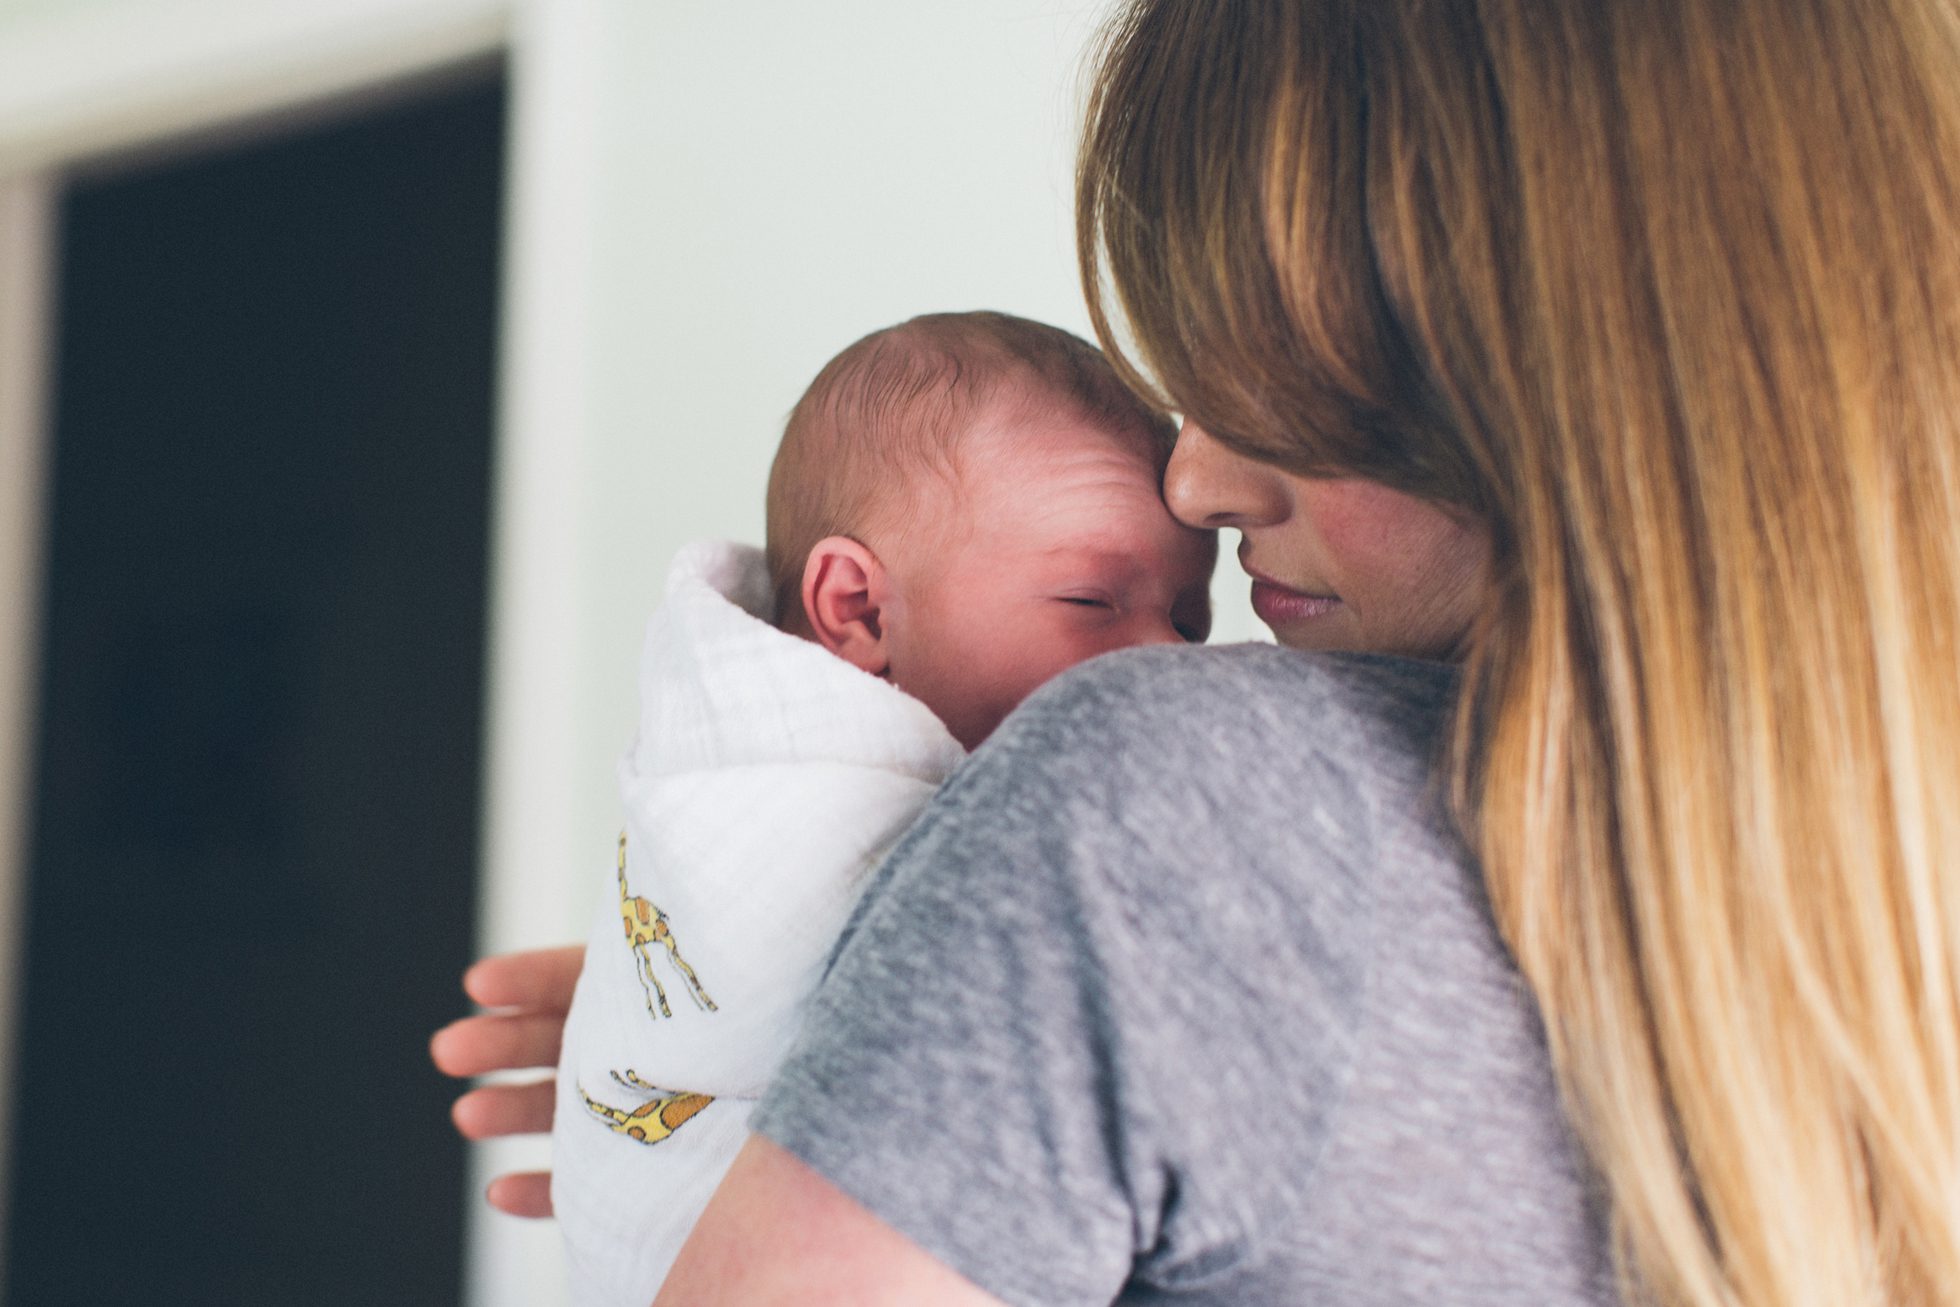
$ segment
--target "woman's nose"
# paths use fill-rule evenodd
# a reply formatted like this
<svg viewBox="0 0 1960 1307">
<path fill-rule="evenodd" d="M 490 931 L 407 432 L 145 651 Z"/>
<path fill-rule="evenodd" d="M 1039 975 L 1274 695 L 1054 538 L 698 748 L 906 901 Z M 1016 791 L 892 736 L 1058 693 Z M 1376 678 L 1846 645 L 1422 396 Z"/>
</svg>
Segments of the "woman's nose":
<svg viewBox="0 0 1960 1307">
<path fill-rule="evenodd" d="M 1183 422 L 1164 476 L 1164 499 L 1174 515 L 1189 526 L 1210 529 L 1273 525 L 1287 516 L 1287 503 L 1277 471 L 1225 447 L 1189 418 Z"/>
</svg>

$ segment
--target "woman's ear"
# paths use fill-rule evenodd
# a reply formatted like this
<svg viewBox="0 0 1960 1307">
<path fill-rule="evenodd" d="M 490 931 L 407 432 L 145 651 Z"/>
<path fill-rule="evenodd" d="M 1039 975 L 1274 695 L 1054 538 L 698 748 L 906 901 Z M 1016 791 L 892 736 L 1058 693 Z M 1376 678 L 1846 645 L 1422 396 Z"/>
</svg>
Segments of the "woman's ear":
<svg viewBox="0 0 1960 1307">
<path fill-rule="evenodd" d="M 832 536 L 819 541 L 807 556 L 802 585 L 803 608 L 814 640 L 829 651 L 873 675 L 886 676 L 890 660 L 886 639 L 885 610 L 888 598 L 888 577 L 882 564 L 870 550 L 850 537 Z"/>
</svg>

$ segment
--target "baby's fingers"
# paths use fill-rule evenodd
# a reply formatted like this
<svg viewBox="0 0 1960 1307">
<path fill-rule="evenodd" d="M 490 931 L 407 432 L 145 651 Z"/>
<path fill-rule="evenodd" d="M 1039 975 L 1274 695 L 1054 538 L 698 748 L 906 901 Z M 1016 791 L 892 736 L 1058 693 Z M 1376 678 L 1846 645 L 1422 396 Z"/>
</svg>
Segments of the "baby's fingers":
<svg viewBox="0 0 1960 1307">
<path fill-rule="evenodd" d="M 548 1080 L 528 1084 L 483 1086 L 460 1096 L 452 1107 L 452 1119 L 458 1132 L 469 1140 L 481 1140 L 503 1136 L 544 1133 L 551 1128 L 554 1102 L 554 1083 Z"/>
<path fill-rule="evenodd" d="M 545 1218 L 553 1215 L 549 1186 L 550 1171 L 506 1174 L 492 1180 L 486 1189 L 485 1198 L 491 1206 L 510 1215 L 529 1218 Z"/>
<path fill-rule="evenodd" d="M 438 1069 L 451 1076 L 471 1076 L 499 1070 L 521 1070 L 556 1067 L 565 1023 L 563 1014 L 517 1012 L 468 1017 L 452 1023 L 433 1035 L 430 1046 L 431 1057 Z"/>
</svg>

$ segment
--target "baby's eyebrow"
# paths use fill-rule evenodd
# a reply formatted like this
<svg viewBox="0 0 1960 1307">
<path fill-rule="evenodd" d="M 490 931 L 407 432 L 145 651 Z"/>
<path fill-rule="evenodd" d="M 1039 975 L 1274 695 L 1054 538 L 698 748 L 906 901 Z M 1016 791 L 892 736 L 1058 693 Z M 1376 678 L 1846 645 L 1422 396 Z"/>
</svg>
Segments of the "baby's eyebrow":
<svg viewBox="0 0 1960 1307">
<path fill-rule="evenodd" d="M 1128 579 L 1143 570 L 1143 549 L 1125 550 L 1104 544 L 1076 541 L 1057 544 L 1042 550 L 1038 556 L 1044 560 L 1059 560 L 1092 569 L 1104 575 Z"/>
<path fill-rule="evenodd" d="M 1138 551 L 1128 551 L 1111 547 L 1106 544 L 1081 540 L 1072 540 L 1049 545 L 1041 550 L 1039 556 L 1046 558 L 1062 556 L 1112 563 L 1125 563 L 1134 561 Z"/>
</svg>

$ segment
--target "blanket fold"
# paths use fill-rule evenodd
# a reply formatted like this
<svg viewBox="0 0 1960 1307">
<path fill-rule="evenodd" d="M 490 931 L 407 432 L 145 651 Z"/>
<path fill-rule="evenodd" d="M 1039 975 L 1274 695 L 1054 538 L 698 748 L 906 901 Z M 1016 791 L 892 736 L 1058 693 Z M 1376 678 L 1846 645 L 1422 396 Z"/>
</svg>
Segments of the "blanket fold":
<svg viewBox="0 0 1960 1307">
<path fill-rule="evenodd" d="M 553 1149 L 553 1194 L 580 1303 L 648 1302 L 746 1132 L 747 1113 L 794 1039 L 798 1016 L 870 872 L 965 754 L 937 718 L 917 700 L 767 621 L 771 590 L 760 550 L 702 541 L 676 555 L 665 599 L 648 624 L 640 669 L 640 716 L 636 738 L 618 766 L 625 830 L 601 897 L 561 1054 Z"/>
</svg>

